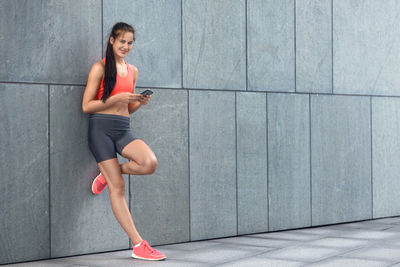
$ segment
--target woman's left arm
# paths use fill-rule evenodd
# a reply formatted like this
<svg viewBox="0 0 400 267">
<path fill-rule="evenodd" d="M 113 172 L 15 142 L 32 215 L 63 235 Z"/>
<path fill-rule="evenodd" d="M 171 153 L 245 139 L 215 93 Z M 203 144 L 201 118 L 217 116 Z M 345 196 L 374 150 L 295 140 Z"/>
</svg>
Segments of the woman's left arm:
<svg viewBox="0 0 400 267">
<path fill-rule="evenodd" d="M 133 93 L 135 93 L 137 79 L 138 77 L 138 69 L 134 66 L 129 64 L 130 69 L 131 67 L 133 78 Z M 130 114 L 131 114 L 138 110 L 142 104 L 141 102 L 137 101 L 138 102 L 133 102 L 129 104 L 128 105 L 128 110 Z"/>
</svg>

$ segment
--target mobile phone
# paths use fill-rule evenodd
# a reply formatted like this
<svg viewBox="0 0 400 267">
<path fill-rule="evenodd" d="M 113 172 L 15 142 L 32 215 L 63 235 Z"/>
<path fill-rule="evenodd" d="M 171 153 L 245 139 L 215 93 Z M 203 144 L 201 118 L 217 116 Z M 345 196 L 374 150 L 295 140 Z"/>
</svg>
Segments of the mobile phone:
<svg viewBox="0 0 400 267">
<path fill-rule="evenodd" d="M 146 90 L 140 93 L 140 94 L 144 96 L 152 95 L 153 93 L 154 92 L 150 90 Z"/>
</svg>

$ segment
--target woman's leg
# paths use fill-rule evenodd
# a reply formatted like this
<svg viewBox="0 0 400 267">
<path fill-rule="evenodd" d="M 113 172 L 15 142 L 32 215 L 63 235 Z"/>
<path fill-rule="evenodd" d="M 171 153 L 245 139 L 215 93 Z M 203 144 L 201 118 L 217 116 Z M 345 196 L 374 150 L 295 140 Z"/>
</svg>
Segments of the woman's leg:
<svg viewBox="0 0 400 267">
<path fill-rule="evenodd" d="M 157 159 L 152 150 L 148 147 L 146 143 L 139 139 L 136 139 L 124 147 L 121 152 L 122 156 L 130 160 L 130 161 L 120 165 L 121 173 L 125 174 L 142 175 L 146 175 L 154 173 L 157 167 Z"/>
<path fill-rule="evenodd" d="M 139 243 L 143 240 L 137 231 L 135 226 L 127 204 L 125 197 L 125 183 L 121 173 L 121 169 L 118 160 L 115 158 L 107 160 L 98 163 L 99 168 L 101 172 L 105 178 L 109 187 L 109 193 L 112 209 L 115 216 L 117 220 L 132 241 L 134 245 Z"/>
</svg>

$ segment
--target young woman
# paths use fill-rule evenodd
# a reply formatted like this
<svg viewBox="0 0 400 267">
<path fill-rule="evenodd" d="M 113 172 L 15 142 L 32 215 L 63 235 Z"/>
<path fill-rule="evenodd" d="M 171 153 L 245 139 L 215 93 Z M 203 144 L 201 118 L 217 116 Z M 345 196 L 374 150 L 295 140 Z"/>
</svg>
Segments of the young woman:
<svg viewBox="0 0 400 267">
<path fill-rule="evenodd" d="M 132 49 L 135 38 L 135 31 L 133 27 L 121 22 L 114 25 L 108 39 L 106 57 L 93 65 L 88 77 L 87 85 L 83 96 L 82 107 L 83 112 L 89 115 L 89 126 L 88 137 L 89 147 L 97 162 L 101 173 L 93 181 L 92 188 L 93 194 L 98 194 L 108 186 L 110 199 L 113 212 L 116 218 L 133 243 L 132 257 L 149 260 L 162 260 L 167 257 L 150 246 L 147 241 L 142 239 L 136 229 L 125 198 L 125 184 L 122 174 L 144 175 L 154 173 L 157 166 L 157 160 L 153 152 L 142 140 L 135 138 L 130 129 L 130 114 L 149 102 L 151 96 L 145 96 L 135 93 L 138 71 L 136 67 L 127 63 L 124 59 Z M 116 152 L 130 161 L 119 165 Z"/>
</svg>

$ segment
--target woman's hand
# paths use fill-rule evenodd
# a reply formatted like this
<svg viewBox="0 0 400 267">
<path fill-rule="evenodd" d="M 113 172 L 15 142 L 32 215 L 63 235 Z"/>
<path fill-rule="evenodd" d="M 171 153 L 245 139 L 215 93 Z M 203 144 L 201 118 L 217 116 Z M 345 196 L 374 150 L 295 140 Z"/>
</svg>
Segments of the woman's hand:
<svg viewBox="0 0 400 267">
<path fill-rule="evenodd" d="M 140 100 L 139 101 L 141 105 L 147 105 L 151 97 L 151 95 L 146 95 L 148 96 L 142 96 L 142 99 Z"/>
<path fill-rule="evenodd" d="M 130 104 L 130 103 L 138 101 L 141 103 L 143 102 L 145 97 L 140 94 L 136 94 L 127 92 L 123 93 L 120 93 L 116 95 L 112 96 L 115 100 L 117 102 L 121 102 L 126 104 Z"/>
</svg>

